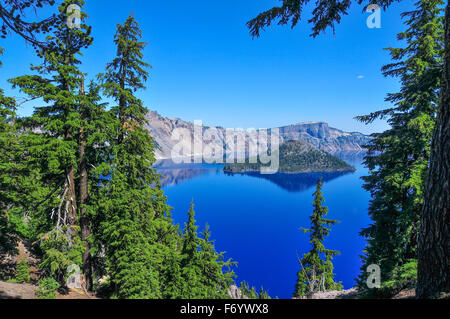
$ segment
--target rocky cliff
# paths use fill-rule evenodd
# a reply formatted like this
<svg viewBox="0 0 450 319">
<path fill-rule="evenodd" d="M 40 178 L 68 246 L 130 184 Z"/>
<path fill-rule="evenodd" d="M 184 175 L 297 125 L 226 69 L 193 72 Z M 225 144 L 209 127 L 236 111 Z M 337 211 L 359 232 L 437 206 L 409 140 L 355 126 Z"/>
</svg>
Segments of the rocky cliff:
<svg viewBox="0 0 450 319">
<path fill-rule="evenodd" d="M 360 133 L 354 132 L 350 133 L 329 127 L 328 123 L 318 122 L 311 122 L 309 123 L 304 123 L 283 127 L 280 128 L 280 133 L 285 141 L 294 140 L 301 140 L 306 141 L 321 150 L 332 154 L 337 152 L 350 151 L 363 151 L 362 146 L 370 142 L 370 137 Z"/>
<path fill-rule="evenodd" d="M 370 137 L 363 134 L 354 132 L 350 133 L 329 127 L 328 123 L 318 122 L 312 122 L 310 123 L 301 123 L 279 128 L 282 142 L 286 142 L 292 140 L 305 141 L 311 144 L 320 150 L 333 154 L 341 152 L 363 152 L 362 146 L 370 142 Z M 147 127 L 155 141 L 157 159 L 166 159 L 171 157 L 171 152 L 174 145 L 179 142 L 172 140 L 172 133 L 175 129 L 180 128 L 187 129 L 193 133 L 195 124 L 176 118 L 175 119 L 164 117 L 153 111 L 149 111 L 146 117 L 149 123 Z M 219 139 L 216 143 L 223 143 L 223 138 L 225 134 L 225 128 L 217 127 Z M 208 129 L 205 126 L 203 130 Z M 195 156 L 200 154 L 191 154 Z"/>
</svg>

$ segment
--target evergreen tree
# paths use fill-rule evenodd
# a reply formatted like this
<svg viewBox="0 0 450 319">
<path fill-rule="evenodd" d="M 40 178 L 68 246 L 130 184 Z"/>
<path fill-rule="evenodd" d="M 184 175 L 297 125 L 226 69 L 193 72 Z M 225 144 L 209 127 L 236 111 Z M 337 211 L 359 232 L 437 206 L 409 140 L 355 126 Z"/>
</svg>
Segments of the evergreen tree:
<svg viewBox="0 0 450 319">
<path fill-rule="evenodd" d="M 182 254 L 186 256 L 185 260 L 188 262 L 193 260 L 199 248 L 198 227 L 196 224 L 194 206 L 194 204 L 192 200 L 188 214 L 188 220 L 186 224 L 185 223 L 183 245 Z"/>
<path fill-rule="evenodd" d="M 6 97 L 2 89 L 0 89 L 0 144 L 2 151 L 0 154 L 0 163 L 1 167 L 0 172 L 0 208 L 3 212 L 7 207 L 8 203 L 10 202 L 8 189 L 10 188 L 10 179 L 9 179 L 12 167 L 10 166 L 12 165 L 10 156 L 13 150 L 15 140 L 15 130 L 14 123 L 16 115 L 15 111 L 16 105 L 15 99 Z"/>
<path fill-rule="evenodd" d="M 35 209 L 44 196 L 46 189 L 42 187 L 41 175 L 39 170 L 34 163 L 33 134 L 30 134 L 21 127 L 20 120 L 16 115 L 16 109 L 19 105 L 15 99 L 4 96 L 3 92 L 0 88 L 0 148 L 3 150 L 0 153 L 0 230 L 0 254 L 5 253 L 13 253 L 19 237 L 26 238 L 32 238 L 33 229 L 36 229 L 37 223 Z"/>
<path fill-rule="evenodd" d="M 450 179 L 448 148 L 450 135 L 450 66 L 450 4 L 447 3 L 445 11 L 444 22 L 445 27 L 444 40 L 445 51 L 443 55 L 444 61 L 443 73 L 441 85 L 441 96 L 437 113 L 437 119 L 432 140 L 430 167 L 427 177 L 427 182 L 424 194 L 424 200 L 418 240 L 418 287 L 417 292 L 419 298 L 429 298 L 443 290 L 450 291 L 450 253 L 447 235 L 450 225 L 448 219 L 449 204 L 448 195 L 450 194 L 449 183 L 443 182 Z M 292 28 L 296 26 L 302 16 L 302 10 L 309 1 L 305 0 L 280 0 L 282 5 L 263 12 L 247 23 L 253 37 L 259 37 L 262 30 L 278 20 L 278 25 L 285 25 L 290 23 Z M 334 30 L 336 23 L 340 23 L 342 16 L 346 15 L 353 1 L 340 1 L 318 0 L 316 4 L 309 22 L 313 24 L 313 36 L 316 36 L 330 27 Z M 384 9 L 388 8 L 395 0 L 379 0 L 375 1 L 367 1 L 367 4 L 374 3 L 379 5 Z M 439 6 L 442 2 L 430 2 L 431 5 Z M 363 4 L 364 0 L 357 0 L 358 4 Z M 419 6 L 424 2 L 418 1 Z"/>
<path fill-rule="evenodd" d="M 366 183 L 363 187 L 372 194 L 369 211 L 373 223 L 360 233 L 368 242 L 363 259 L 362 274 L 359 283 L 361 289 L 366 291 L 367 267 L 372 264 L 378 264 L 381 268 L 382 281 L 390 284 L 373 293 L 388 296 L 395 294 L 404 287 L 392 285 L 393 275 L 412 259 L 417 259 L 417 239 L 431 148 L 431 142 L 439 99 L 440 80 L 442 72 L 443 26 L 440 6 L 444 4 L 442 0 L 423 0 L 418 2 L 416 10 L 403 14 L 406 19 L 407 30 L 398 35 L 398 39 L 406 42 L 405 48 L 388 48 L 394 61 L 383 68 L 384 76 L 399 77 L 402 86 L 400 92 L 389 94 L 385 101 L 392 103 L 394 107 L 358 118 L 367 124 L 377 119 L 387 118 L 391 128 L 383 133 L 374 134 L 365 159 L 370 175 L 363 178 Z"/>
<path fill-rule="evenodd" d="M 93 271 L 99 268 L 94 266 L 92 252 L 95 251 L 92 244 L 95 239 L 92 232 L 92 227 L 94 227 L 96 218 L 99 212 L 98 199 L 95 195 L 99 193 L 99 186 L 102 181 L 102 174 L 106 170 L 108 158 L 110 156 L 108 126 L 114 122 L 109 113 L 105 111 L 105 104 L 101 104 L 100 87 L 93 81 L 89 84 L 87 93 L 84 88 L 84 76 L 82 76 L 80 84 L 80 131 L 78 139 L 79 150 L 78 153 L 78 175 L 77 179 L 78 191 L 79 225 L 81 232 L 81 238 L 85 247 L 82 257 L 83 267 L 83 271 L 86 281 L 86 287 L 88 290 L 92 289 L 93 283 Z M 99 277 L 103 274 L 100 270 Z M 100 253 L 96 251 L 97 255 Z"/>
<path fill-rule="evenodd" d="M 179 250 L 174 250 L 169 252 L 166 260 L 167 262 L 165 269 L 162 273 L 162 276 L 163 296 L 164 299 L 182 299 L 184 293 L 187 289 L 187 284 L 182 275 L 182 270 L 181 266 L 182 256 Z M 181 241 L 182 239 L 180 237 L 180 246 L 182 245 Z"/>
<path fill-rule="evenodd" d="M 207 227 L 202 238 L 198 237 L 192 205 L 189 215 L 189 223 L 184 235 L 178 233 L 178 226 L 173 224 L 168 206 L 157 175 L 152 166 L 155 160 L 153 140 L 145 128 L 147 110 L 135 95 L 136 91 L 143 88 L 148 75 L 142 52 L 146 44 L 140 41 L 141 33 L 139 26 L 131 15 L 123 25 L 118 25 L 115 41 L 117 48 L 117 57 L 107 65 L 106 73 L 99 76 L 101 87 L 92 81 L 86 90 L 85 81 L 77 55 L 91 44 L 90 27 L 84 24 L 75 30 L 67 25 L 68 6 L 74 2 L 66 0 L 62 3 L 54 20 L 55 32 L 48 38 L 45 46 L 37 45 L 42 64 L 32 67 L 33 75 L 25 75 L 9 81 L 30 97 L 26 101 L 44 100 L 45 106 L 37 107 L 31 118 L 15 119 L 16 100 L 0 95 L 0 145 L 4 151 L 0 155 L 0 240 L 3 248 L 13 249 L 15 237 L 26 237 L 39 244 L 42 259 L 41 268 L 62 283 L 67 279 L 67 267 L 74 264 L 81 266 L 86 279 L 85 288 L 92 288 L 94 279 L 108 275 L 113 289 L 113 298 L 225 298 L 234 275 L 229 269 L 234 263 L 222 260 L 224 253 L 216 253 Z M 101 90 L 118 104 L 106 112 L 100 95 Z M 81 8 L 84 1 L 75 1 Z M 83 24 L 86 15 L 82 13 Z"/>
<path fill-rule="evenodd" d="M 254 286 L 250 288 L 249 284 L 245 281 L 243 281 L 240 286 L 239 288 L 242 294 L 243 298 L 256 299 L 258 299 L 258 294 Z"/>
<path fill-rule="evenodd" d="M 203 238 L 199 238 L 195 218 L 194 205 L 192 202 L 188 215 L 188 221 L 184 229 L 182 254 L 181 259 L 181 276 L 184 283 L 181 297 L 185 299 L 218 299 L 227 297 L 226 293 L 233 281 L 234 274 L 229 268 L 235 264 L 231 260 L 225 261 L 223 259 L 224 253 L 217 253 L 212 242 L 210 240 L 210 234 L 208 225 L 203 232 Z"/>
<path fill-rule="evenodd" d="M 301 269 L 298 273 L 298 277 L 294 293 L 294 297 L 298 297 L 308 295 L 319 291 L 342 290 L 342 284 L 334 281 L 334 269 L 332 261 L 333 257 L 339 254 L 338 251 L 326 249 L 323 243 L 325 239 L 331 231 L 331 226 L 339 222 L 335 220 L 326 219 L 328 212 L 328 208 L 323 206 L 324 200 L 322 190 L 323 184 L 320 178 L 314 195 L 314 200 L 313 204 L 314 208 L 313 214 L 310 218 L 311 222 L 311 229 L 303 229 L 304 233 L 310 234 L 310 243 L 312 247 L 311 251 L 303 256 L 299 261 Z"/>
<path fill-rule="evenodd" d="M 432 298 L 442 292 L 450 292 L 450 253 L 448 237 L 450 228 L 449 215 L 450 208 L 449 189 L 450 172 L 449 168 L 450 158 L 448 150 L 450 135 L 450 5 L 447 1 L 444 25 L 444 42 L 445 46 L 441 96 L 437 118 L 437 124 L 434 132 L 430 160 L 430 167 L 428 175 L 421 220 L 421 226 L 418 241 L 418 275 L 417 294 L 418 298 Z"/>
<path fill-rule="evenodd" d="M 205 293 L 204 287 L 201 283 L 201 272 L 199 256 L 199 248 L 200 240 L 198 235 L 195 217 L 194 206 L 192 201 L 188 214 L 188 220 L 185 226 L 183 236 L 183 245 L 181 253 L 182 254 L 181 263 L 181 275 L 184 282 L 184 289 L 182 292 L 182 298 L 187 299 L 201 299 L 201 296 Z"/>
<path fill-rule="evenodd" d="M 25 21 L 26 11 L 31 9 L 34 11 L 45 6 L 51 6 L 55 4 L 55 0 L 3 0 L 0 4 L 0 19 L 3 23 L 0 27 L 0 37 L 5 38 L 9 31 L 11 31 L 17 34 L 26 40 L 26 41 L 34 46 L 43 48 L 47 43 L 41 40 L 37 39 L 37 34 L 42 33 L 48 33 L 52 28 L 57 19 L 55 15 L 39 21 L 29 22 Z"/>
<path fill-rule="evenodd" d="M 26 121 L 25 125 L 31 129 L 41 130 L 41 134 L 30 134 L 34 137 L 33 158 L 41 165 L 42 178 L 48 189 L 53 190 L 48 192 L 49 196 L 39 205 L 40 213 L 46 216 L 56 217 L 56 228 L 48 229 L 43 242 L 45 253 L 43 264 L 49 266 L 52 273 L 58 272 L 60 281 L 64 279 L 65 267 L 71 264 L 81 264 L 79 255 L 82 244 L 79 238 L 77 176 L 80 129 L 83 124 L 80 111 L 80 102 L 83 98 L 80 94 L 80 79 L 82 75 L 78 67 L 81 62 L 76 58 L 83 48 L 87 48 L 92 42 L 90 35 L 90 27 L 82 23 L 79 29 L 71 28 L 67 25 L 67 8 L 74 2 L 65 0 L 59 7 L 59 13 L 55 18 L 56 28 L 53 35 L 47 37 L 48 45 L 44 48 L 39 49 L 38 54 L 43 60 L 43 64 L 31 67 L 35 74 L 23 76 L 10 80 L 14 87 L 18 87 L 29 96 L 31 100 L 42 99 L 48 105 L 37 107 L 32 118 Z M 83 7 L 83 1 L 76 1 L 79 6 Z M 82 22 L 86 18 L 86 14 L 82 14 Z"/>
<path fill-rule="evenodd" d="M 247 26 L 250 30 L 252 37 L 259 37 L 261 32 L 266 28 L 277 22 L 278 25 L 286 25 L 290 24 L 293 29 L 302 18 L 303 10 L 308 4 L 310 0 L 279 0 L 282 4 L 261 13 L 253 19 L 247 22 Z M 311 18 L 307 21 L 312 24 L 312 36 L 316 37 L 330 27 L 334 32 L 336 24 L 340 23 L 343 16 L 348 14 L 348 11 L 352 4 L 352 0 L 341 1 L 317 0 L 313 8 Z M 392 3 L 399 0 L 381 0 L 373 1 L 355 0 L 359 5 L 364 3 L 368 5 L 374 3 L 380 6 L 384 9 L 388 8 Z"/>
<path fill-rule="evenodd" d="M 24 259 L 23 259 L 17 264 L 16 269 L 16 276 L 15 280 L 19 283 L 29 283 L 31 279 L 30 276 L 29 266 L 26 260 Z"/>
<path fill-rule="evenodd" d="M 123 25 L 118 25 L 114 41 L 117 47 L 117 56 L 106 68 L 106 73 L 99 76 L 105 95 L 112 98 L 118 103 L 111 110 L 114 120 L 110 127 L 109 135 L 110 151 L 109 163 L 110 181 L 104 181 L 100 196 L 101 208 L 104 214 L 101 226 L 103 235 L 101 241 L 106 244 L 106 255 L 107 263 L 116 295 L 121 298 L 158 298 L 162 296 L 161 278 L 171 251 L 176 249 L 177 237 L 177 229 L 172 223 L 169 208 L 159 182 L 159 177 L 152 167 L 154 160 L 154 142 L 145 127 L 147 110 L 134 94 L 138 90 L 145 88 L 144 83 L 149 75 L 146 69 L 151 66 L 142 60 L 146 43 L 140 41 L 142 35 L 139 26 L 134 17 L 130 16 Z"/>
<path fill-rule="evenodd" d="M 205 287 L 206 292 L 206 298 L 224 298 L 229 288 L 233 282 L 235 275 L 231 268 L 232 266 L 236 266 L 238 264 L 230 259 L 228 260 L 224 260 L 225 252 L 217 253 L 214 244 L 211 240 L 210 226 L 206 225 L 204 230 L 202 233 L 199 248 L 199 260 L 201 261 L 202 275 L 202 282 Z"/>
<path fill-rule="evenodd" d="M 15 202 L 12 197 L 11 190 L 12 171 L 15 167 L 14 163 L 11 159 L 12 152 L 14 151 L 16 138 L 12 121 L 14 121 L 16 103 L 14 99 L 4 96 L 3 92 L 0 88 L 0 147 L 2 150 L 0 153 L 0 256 L 11 251 L 15 245 L 15 241 L 9 220 L 8 211 Z M 0 49 L 0 55 L 2 52 L 0 47 Z"/>
</svg>

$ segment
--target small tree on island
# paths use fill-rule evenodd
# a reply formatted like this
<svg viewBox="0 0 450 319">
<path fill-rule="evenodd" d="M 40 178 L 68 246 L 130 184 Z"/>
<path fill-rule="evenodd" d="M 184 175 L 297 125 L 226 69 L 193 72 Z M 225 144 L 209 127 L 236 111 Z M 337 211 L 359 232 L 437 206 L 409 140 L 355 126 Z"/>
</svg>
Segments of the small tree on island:
<svg viewBox="0 0 450 319">
<path fill-rule="evenodd" d="M 331 231 L 331 226 L 339 222 L 335 220 L 326 219 L 328 212 L 328 208 L 323 206 L 324 200 L 322 191 L 323 185 L 322 178 L 318 182 L 313 202 L 314 210 L 310 218 L 311 222 L 311 229 L 306 229 L 302 228 L 302 232 L 310 234 L 310 243 L 312 247 L 311 251 L 304 255 L 302 259 L 298 258 L 301 269 L 298 273 L 298 278 L 295 288 L 294 297 L 299 297 L 309 295 L 317 292 L 333 290 L 342 290 L 342 284 L 334 281 L 334 269 L 332 261 L 333 257 L 340 254 L 338 251 L 326 249 L 323 244 L 325 237 L 327 237 Z"/>
</svg>

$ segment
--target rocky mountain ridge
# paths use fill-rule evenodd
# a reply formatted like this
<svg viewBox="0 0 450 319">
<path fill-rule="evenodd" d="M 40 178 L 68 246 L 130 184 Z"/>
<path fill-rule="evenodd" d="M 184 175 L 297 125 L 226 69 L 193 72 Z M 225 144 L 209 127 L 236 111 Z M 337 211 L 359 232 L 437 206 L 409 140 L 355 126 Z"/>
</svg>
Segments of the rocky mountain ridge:
<svg viewBox="0 0 450 319">
<path fill-rule="evenodd" d="M 344 152 L 364 152 L 363 146 L 369 144 L 371 139 L 369 136 L 356 132 L 345 132 L 341 130 L 330 127 L 327 123 L 321 122 L 311 122 L 307 123 L 300 123 L 288 126 L 280 127 L 280 131 L 281 143 L 293 140 L 308 142 L 320 150 L 333 154 Z M 146 127 L 150 132 L 155 142 L 157 159 L 166 159 L 171 158 L 171 154 L 173 147 L 179 142 L 172 139 L 172 133 L 177 129 L 186 129 L 194 133 L 194 123 L 188 122 L 178 118 L 171 118 L 165 117 L 154 111 L 149 111 L 146 116 L 148 123 Z M 214 143 L 224 143 L 225 129 L 221 127 L 215 127 L 219 134 L 219 140 Z M 206 141 L 201 141 L 192 134 L 195 143 L 203 142 L 210 143 Z M 191 156 L 199 156 L 202 154 L 196 154 L 192 151 Z M 203 131 L 209 128 L 204 126 Z M 192 145 L 186 145 L 189 149 Z"/>
</svg>

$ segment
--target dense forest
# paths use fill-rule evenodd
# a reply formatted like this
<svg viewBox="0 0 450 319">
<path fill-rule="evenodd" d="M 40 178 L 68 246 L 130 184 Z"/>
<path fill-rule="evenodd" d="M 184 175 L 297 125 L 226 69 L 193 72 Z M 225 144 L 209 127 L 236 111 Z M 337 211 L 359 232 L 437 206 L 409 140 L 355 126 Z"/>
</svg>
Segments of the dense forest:
<svg viewBox="0 0 450 319">
<path fill-rule="evenodd" d="M 1 255 L 16 254 L 19 243 L 26 243 L 31 252 L 40 259 L 39 270 L 41 274 L 39 285 L 43 297 L 52 297 L 58 287 L 64 288 L 70 277 L 81 271 L 83 290 L 100 292 L 109 298 L 227 298 L 227 289 L 234 283 L 233 262 L 216 251 L 208 227 L 199 235 L 193 204 L 188 214 L 189 219 L 183 231 L 172 221 L 171 211 L 160 185 L 159 176 L 152 167 L 155 161 L 153 139 L 143 127 L 147 110 L 135 95 L 138 90 L 144 90 L 150 65 L 143 60 L 144 43 L 139 25 L 132 15 L 122 24 L 118 24 L 114 37 L 117 53 L 106 66 L 104 73 L 96 76 L 96 80 L 86 84 L 81 62 L 76 58 L 92 44 L 91 29 L 85 22 L 86 15 L 82 14 L 80 28 L 70 28 L 66 23 L 72 1 L 65 1 L 58 7 L 60 13 L 39 24 L 20 24 L 20 16 L 8 15 L 3 6 L 4 31 L 10 17 L 18 35 L 29 34 L 24 39 L 33 44 L 42 63 L 31 67 L 30 73 L 10 80 L 11 85 L 28 96 L 29 101 L 43 99 L 45 106 L 36 106 L 33 116 L 25 118 L 16 117 L 18 102 L 0 92 L 1 117 L 0 204 Z M 17 265 L 15 282 L 29 282 L 29 266 L 23 257 Z M 21 1 L 19 9 L 53 3 L 49 1 Z M 32 36 L 39 31 L 47 33 L 52 32 L 43 43 Z M 101 101 L 106 97 L 115 102 L 109 107 Z M 7 2 L 13 9 L 18 2 Z"/>
<path fill-rule="evenodd" d="M 151 67 L 145 60 L 143 34 L 133 15 L 118 25 L 115 35 L 111 34 L 116 50 L 100 75 L 88 75 L 79 56 L 88 54 L 93 41 L 87 15 L 81 11 L 77 28 L 68 23 L 73 3 L 83 8 L 84 0 L 5 0 L 0 3 L 1 37 L 16 36 L 32 46 L 41 63 L 31 66 L 29 73 L 9 80 L 10 85 L 26 96 L 25 103 L 36 103 L 32 117 L 19 117 L 16 113 L 24 102 L 8 96 L 0 89 L 0 257 L 21 255 L 21 247 L 26 246 L 39 260 L 39 288 L 36 294 L 43 298 L 54 298 L 55 290 L 64 289 L 74 274 L 81 273 L 81 288 L 107 298 L 168 299 L 212 299 L 229 298 L 228 290 L 235 285 L 234 262 L 215 250 L 209 227 L 199 233 L 192 201 L 187 222 L 182 229 L 173 222 L 169 205 L 153 165 L 155 161 L 153 139 L 144 127 L 147 110 L 137 95 L 145 86 Z M 383 75 L 397 78 L 402 86 L 399 92 L 388 93 L 386 101 L 391 107 L 357 118 L 368 124 L 379 118 L 388 120 L 391 129 L 373 135 L 364 161 L 370 172 L 364 179 L 364 188 L 372 194 L 369 210 L 372 224 L 360 233 L 368 243 L 362 257 L 363 265 L 358 282 L 361 297 L 374 298 L 392 297 L 404 288 L 415 288 L 419 298 L 435 298 L 450 290 L 448 230 L 449 184 L 450 7 L 442 0 L 417 0 L 415 10 L 402 15 L 406 30 L 396 36 L 403 46 L 389 49 L 393 62 L 382 69 Z M 322 191 L 323 183 L 319 181 L 314 197 L 311 228 L 302 230 L 310 236 L 311 251 L 299 259 L 299 270 L 294 298 L 322 291 L 342 289 L 342 284 L 334 281 L 333 257 L 339 252 L 326 249 L 323 243 L 337 221 L 328 219 Z M 257 37 L 272 23 L 296 25 L 300 21 L 303 7 L 309 1 L 283 0 L 281 6 L 270 9 L 248 22 L 251 35 Z M 342 20 L 352 2 L 318 0 L 311 21 L 314 37 Z M 283 168 L 296 171 L 318 159 L 329 168 L 345 168 L 347 164 L 317 152 L 303 158 L 293 144 L 289 143 L 282 147 L 294 167 L 284 164 Z M 13 270 L 1 269 L 0 279 L 21 282 L 30 282 L 30 266 L 26 258 L 20 258 Z M 367 286 L 367 267 L 374 264 L 380 266 L 383 279 L 381 286 L 374 289 Z M 30 22 L 24 17 L 28 9 L 40 10 L 45 6 L 58 12 L 44 20 Z M 250 298 L 270 298 L 263 288 L 259 293 L 245 282 L 240 285 L 241 294 Z M 387 9 L 394 0 L 373 1 Z M 5 51 L 0 46 L 0 57 Z"/>
<path fill-rule="evenodd" d="M 370 297 L 388 297 L 405 287 L 415 287 L 419 298 L 432 298 L 450 290 L 449 252 L 449 189 L 450 79 L 450 7 L 444 0 L 417 0 L 413 11 L 401 14 L 407 29 L 396 37 L 406 47 L 388 49 L 394 62 L 382 68 L 385 76 L 398 78 L 402 87 L 399 92 L 389 93 L 386 100 L 393 107 L 357 118 L 369 124 L 378 118 L 387 119 L 392 128 L 388 131 L 373 135 L 374 141 L 369 145 L 365 162 L 371 173 L 365 179 L 365 187 L 372 195 L 369 211 L 373 224 L 360 233 L 369 241 L 363 256 L 363 266 L 359 283 L 363 295 Z M 298 0 L 281 0 L 282 4 L 263 12 L 247 23 L 252 37 L 260 37 L 262 31 L 273 24 L 296 26 L 302 18 L 302 12 L 308 1 Z M 312 26 L 312 36 L 316 37 L 329 28 L 333 30 L 347 13 L 353 1 L 340 2 L 321 0 L 316 2 L 309 22 Z M 384 284 L 378 289 L 368 289 L 364 282 L 367 277 L 366 267 L 371 264 L 380 265 Z M 383 9 L 388 9 L 394 0 L 378 0 L 365 3 L 378 5 Z M 357 4 L 363 4 L 364 0 L 357 0 Z"/>
<path fill-rule="evenodd" d="M 293 174 L 317 172 L 350 172 L 355 171 L 355 168 L 351 166 L 344 161 L 326 152 L 317 149 L 308 143 L 303 141 L 287 141 L 280 146 L 276 156 L 279 160 L 279 167 L 278 172 L 283 173 L 293 173 Z M 260 158 L 250 158 L 244 164 L 237 163 L 225 166 L 223 171 L 233 173 L 260 172 L 262 168 L 268 166 L 260 162 Z"/>
</svg>

